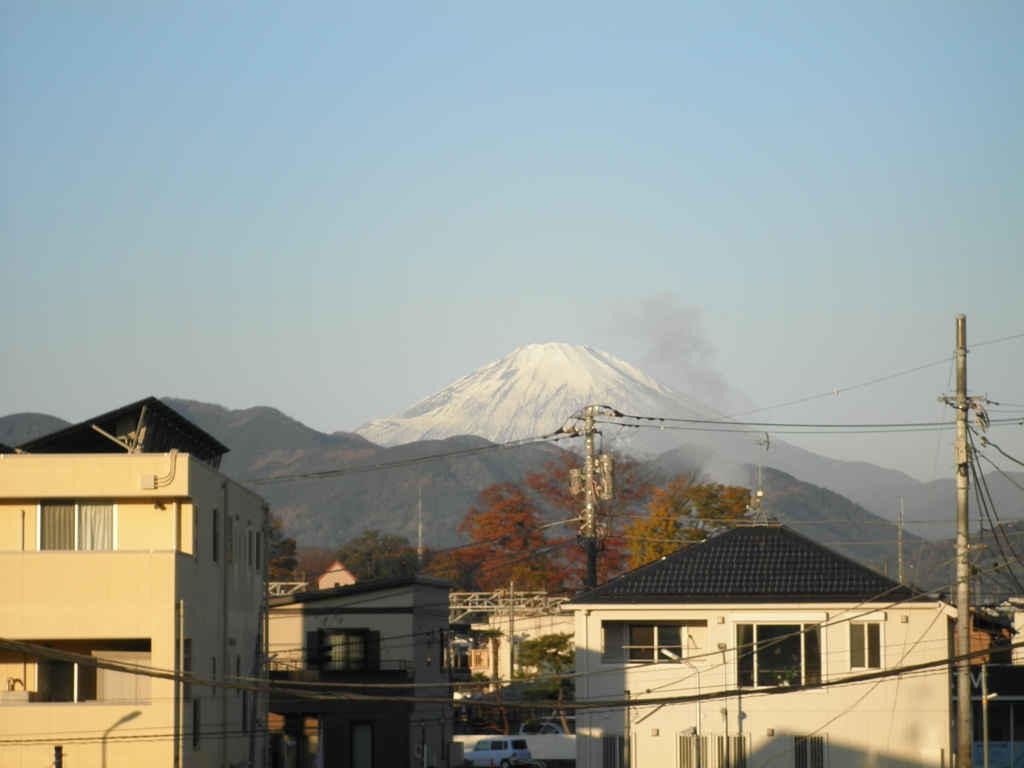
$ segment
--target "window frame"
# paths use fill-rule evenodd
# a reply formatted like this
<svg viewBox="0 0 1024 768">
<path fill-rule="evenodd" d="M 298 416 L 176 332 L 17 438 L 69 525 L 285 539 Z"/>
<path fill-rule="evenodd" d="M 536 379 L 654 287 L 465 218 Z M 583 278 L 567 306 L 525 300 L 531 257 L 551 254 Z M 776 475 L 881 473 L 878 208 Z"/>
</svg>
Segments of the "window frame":
<svg viewBox="0 0 1024 768">
<path fill-rule="evenodd" d="M 118 551 L 118 541 L 119 505 L 112 500 L 94 499 L 84 504 L 79 500 L 50 499 L 38 502 L 36 506 L 36 551 L 43 552 L 107 552 Z M 43 548 L 43 509 L 47 506 L 59 505 L 74 507 L 74 547 L 70 549 L 59 549 Z M 110 506 L 112 510 L 111 548 L 107 549 L 81 549 L 81 515 L 83 506 Z"/>
<path fill-rule="evenodd" d="M 631 664 L 678 663 L 675 659 L 661 653 L 662 649 L 666 649 L 684 659 L 700 654 L 704 648 L 696 642 L 707 642 L 708 623 L 706 619 L 681 619 L 627 619 L 605 619 L 601 621 L 601 664 Z M 640 628 L 653 628 L 653 644 L 637 644 L 633 642 L 633 631 Z M 678 631 L 678 642 L 664 640 L 661 631 L 668 628 Z M 609 639 L 613 634 L 623 641 L 616 645 L 609 645 Z M 650 656 L 643 658 L 637 651 L 650 650 Z"/>
<path fill-rule="evenodd" d="M 781 617 L 777 620 L 763 619 L 735 620 L 733 634 L 736 646 L 736 678 L 737 687 L 750 689 L 786 686 L 800 687 L 819 684 L 824 678 L 824 660 L 826 656 L 823 640 L 822 621 L 803 617 L 799 618 Z M 780 643 L 780 638 L 769 637 L 762 640 L 757 630 L 761 627 L 798 627 L 800 644 L 800 667 L 798 679 L 778 680 L 773 683 L 761 682 L 762 675 L 778 674 L 772 670 L 761 671 L 760 657 L 762 652 Z M 813 634 L 817 636 L 817 659 L 816 680 L 809 680 L 808 638 Z M 742 627 L 751 627 L 751 635 L 750 642 L 744 642 L 741 636 Z M 745 682 L 743 678 L 748 671 L 746 660 L 749 660 L 749 673 L 751 682 Z M 814 676 L 813 666 L 809 672 Z"/>
<path fill-rule="evenodd" d="M 324 672 L 371 672 L 379 669 L 380 661 L 379 654 L 380 632 L 364 627 L 351 628 L 324 628 L 308 632 L 306 647 L 306 665 L 308 669 Z M 358 641 L 362 656 L 358 660 L 349 659 L 333 660 L 330 655 L 333 647 L 343 647 L 343 643 L 329 643 L 327 638 L 345 636 Z"/>
<path fill-rule="evenodd" d="M 884 649 L 884 644 L 882 640 L 883 622 L 875 621 L 858 621 L 850 623 L 848 636 L 850 644 L 849 662 L 851 671 L 856 670 L 884 669 L 883 653 Z M 862 664 L 855 664 L 855 657 L 856 652 L 854 635 L 859 630 L 862 634 L 860 650 Z M 873 639 L 875 648 L 871 646 Z M 870 636 L 874 634 L 874 639 Z M 876 663 L 872 664 L 873 659 Z"/>
</svg>

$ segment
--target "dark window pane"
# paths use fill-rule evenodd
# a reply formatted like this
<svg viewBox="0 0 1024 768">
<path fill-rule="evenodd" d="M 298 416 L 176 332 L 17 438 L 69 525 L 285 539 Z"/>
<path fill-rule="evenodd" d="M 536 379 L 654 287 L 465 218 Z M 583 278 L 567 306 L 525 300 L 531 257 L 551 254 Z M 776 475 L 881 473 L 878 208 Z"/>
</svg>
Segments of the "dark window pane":
<svg viewBox="0 0 1024 768">
<path fill-rule="evenodd" d="M 867 666 L 871 668 L 880 668 L 880 624 L 873 623 L 866 625 L 867 632 L 868 662 Z"/>
<path fill-rule="evenodd" d="M 655 630 L 653 625 L 634 625 L 630 627 L 630 652 L 629 657 L 631 661 L 653 661 L 655 658 L 654 643 L 654 634 Z"/>
<path fill-rule="evenodd" d="M 754 633 L 752 624 L 738 624 L 737 629 L 737 645 L 739 649 L 738 666 L 738 682 L 740 686 L 752 687 L 754 683 L 754 656 L 753 651 Z"/>
<path fill-rule="evenodd" d="M 865 625 L 861 624 L 850 624 L 850 631 L 851 661 L 851 667 L 856 668 L 860 668 L 865 667 L 866 654 L 865 653 Z"/>
<path fill-rule="evenodd" d="M 37 687 L 41 700 L 51 702 L 69 702 L 74 701 L 74 663 L 59 661 L 40 661 L 38 665 L 38 682 Z"/>
<path fill-rule="evenodd" d="M 683 656 L 681 640 L 681 627 L 677 625 L 662 625 L 657 628 L 657 643 L 660 648 L 666 648 L 678 656 Z M 661 653 L 660 660 L 666 660 L 666 656 Z"/>
<path fill-rule="evenodd" d="M 817 684 L 821 682 L 821 671 L 820 628 L 816 625 L 809 625 L 805 627 L 804 642 L 805 654 L 804 658 L 805 684 Z"/>
<path fill-rule="evenodd" d="M 800 625 L 758 625 L 757 630 L 757 686 L 797 685 L 802 682 L 801 669 L 801 651 L 802 641 Z"/>
</svg>

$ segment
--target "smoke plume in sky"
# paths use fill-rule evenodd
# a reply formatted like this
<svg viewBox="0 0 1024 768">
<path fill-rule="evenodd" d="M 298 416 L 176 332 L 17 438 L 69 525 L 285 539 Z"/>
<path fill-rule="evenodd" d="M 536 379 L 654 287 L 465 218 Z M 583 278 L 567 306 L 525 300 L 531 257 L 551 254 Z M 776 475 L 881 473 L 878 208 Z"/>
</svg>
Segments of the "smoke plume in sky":
<svg viewBox="0 0 1024 768">
<path fill-rule="evenodd" d="M 616 330 L 639 354 L 633 355 L 631 361 L 649 373 L 693 398 L 726 414 L 747 408 L 749 400 L 731 386 L 724 375 L 715 365 L 716 351 L 705 335 L 699 310 L 683 303 L 672 293 L 660 292 L 641 301 L 633 310 L 620 314 L 616 319 Z"/>
</svg>

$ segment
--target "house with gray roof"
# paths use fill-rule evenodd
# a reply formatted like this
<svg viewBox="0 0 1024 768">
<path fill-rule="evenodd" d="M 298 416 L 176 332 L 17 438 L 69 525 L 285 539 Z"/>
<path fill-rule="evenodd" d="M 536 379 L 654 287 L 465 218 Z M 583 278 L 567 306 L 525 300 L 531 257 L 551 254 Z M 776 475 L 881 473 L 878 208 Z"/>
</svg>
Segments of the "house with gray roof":
<svg viewBox="0 0 1024 768">
<path fill-rule="evenodd" d="M 948 604 L 893 581 L 785 527 L 773 524 L 736 527 L 626 574 L 580 596 L 562 607 L 575 612 L 577 653 L 577 765 L 601 768 L 873 768 L 881 766 L 948 768 L 953 743 L 950 669 L 942 662 L 951 655 L 953 609 Z M 912 673 L 898 673 L 900 667 L 934 664 Z"/>
</svg>

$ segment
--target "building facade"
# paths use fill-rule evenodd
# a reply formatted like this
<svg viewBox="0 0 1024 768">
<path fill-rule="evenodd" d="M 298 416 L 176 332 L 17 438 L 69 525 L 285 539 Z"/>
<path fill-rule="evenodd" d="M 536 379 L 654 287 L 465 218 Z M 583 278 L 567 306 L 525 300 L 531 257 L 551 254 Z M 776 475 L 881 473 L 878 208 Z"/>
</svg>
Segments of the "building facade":
<svg viewBox="0 0 1024 768">
<path fill-rule="evenodd" d="M 207 768 L 263 764 L 265 746 L 259 730 L 265 704 L 256 694 L 231 687 L 233 677 L 259 678 L 262 659 L 262 607 L 266 549 L 266 508 L 261 498 L 218 472 L 215 465 L 226 448 L 152 398 L 21 447 L 26 453 L 0 454 L 0 641 L 26 642 L 40 651 L 31 653 L 0 647 L 0 765 L 33 767 L 51 764 L 58 746 L 67 765 L 82 768 L 133 766 Z M 229 687 L 212 687 L 144 674 L 153 671 L 191 673 L 226 682 Z"/>
<path fill-rule="evenodd" d="M 950 765 L 952 730 L 950 671 L 952 607 L 943 602 L 922 596 L 788 529 L 775 525 L 733 529 L 627 574 L 566 604 L 576 615 L 577 669 L 577 764 L 601 768 L 759 768 L 872 768 L 884 766 L 943 768 Z M 930 662 L 937 664 L 914 674 L 879 676 L 889 669 Z M 861 675 L 865 681 L 836 684 L 843 679 Z"/>
<path fill-rule="evenodd" d="M 454 727 L 450 678 L 448 603 L 449 582 L 422 576 L 410 576 L 368 582 L 274 598 L 270 601 L 270 674 L 275 690 L 270 703 L 274 768 L 397 768 L 402 767 L 444 768 L 461 764 L 461 754 L 452 753 Z M 297 684 L 295 696 L 281 690 Z M 365 698 L 344 700 L 346 694 Z"/>
</svg>

